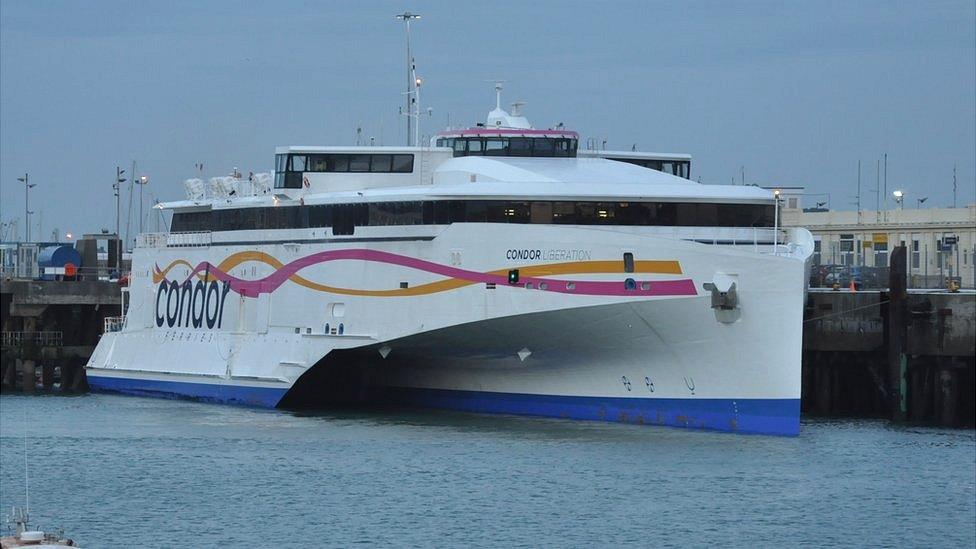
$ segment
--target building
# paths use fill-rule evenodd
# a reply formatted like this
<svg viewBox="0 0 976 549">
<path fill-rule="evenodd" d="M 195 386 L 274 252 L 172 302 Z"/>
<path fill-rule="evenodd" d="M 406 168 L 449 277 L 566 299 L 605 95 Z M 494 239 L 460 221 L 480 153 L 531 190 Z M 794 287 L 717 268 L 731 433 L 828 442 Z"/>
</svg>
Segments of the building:
<svg viewBox="0 0 976 549">
<path fill-rule="evenodd" d="M 889 210 L 833 211 L 822 208 L 803 208 L 804 189 L 800 187 L 781 187 L 781 222 L 783 226 L 798 226 L 807 228 L 813 234 L 815 241 L 814 264 L 821 265 L 888 267 L 890 250 L 901 244 L 907 247 L 907 269 L 910 287 L 923 288 L 945 287 L 947 277 L 955 279 L 964 287 L 976 288 L 976 203 L 960 208 L 904 208 L 903 201 L 898 208 Z"/>
</svg>

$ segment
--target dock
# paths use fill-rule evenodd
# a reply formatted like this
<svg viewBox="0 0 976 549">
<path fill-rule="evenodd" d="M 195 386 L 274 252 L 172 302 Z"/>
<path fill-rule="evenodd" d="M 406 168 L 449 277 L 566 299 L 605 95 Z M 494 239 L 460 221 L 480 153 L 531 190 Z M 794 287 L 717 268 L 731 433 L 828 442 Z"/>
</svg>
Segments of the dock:
<svg viewBox="0 0 976 549">
<path fill-rule="evenodd" d="M 902 422 L 972 428 L 976 423 L 974 370 L 976 366 L 976 291 L 906 290 L 905 285 L 904 259 L 905 247 L 896 247 L 892 254 L 889 288 L 883 290 L 863 291 L 812 289 L 808 292 L 804 324 L 802 409 L 805 414 L 838 417 L 880 417 Z"/>
<path fill-rule="evenodd" d="M 87 280 L 40 280 L 11 278 L 0 281 L 0 354 L 2 358 L 2 390 L 39 391 L 82 392 L 87 390 L 84 368 L 102 332 L 105 318 L 121 315 L 121 292 L 117 281 Z"/>
</svg>

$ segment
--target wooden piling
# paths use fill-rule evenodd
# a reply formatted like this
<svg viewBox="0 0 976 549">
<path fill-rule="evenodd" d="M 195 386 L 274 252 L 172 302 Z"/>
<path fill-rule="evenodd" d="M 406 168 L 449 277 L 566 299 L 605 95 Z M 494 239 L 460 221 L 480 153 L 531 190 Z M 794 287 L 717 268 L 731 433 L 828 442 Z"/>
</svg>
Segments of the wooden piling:
<svg viewBox="0 0 976 549">
<path fill-rule="evenodd" d="M 816 369 L 815 376 L 815 385 L 816 389 L 815 408 L 817 414 L 825 416 L 831 414 L 831 383 L 832 377 L 830 374 L 830 369 L 826 364 L 822 364 Z"/>
<path fill-rule="evenodd" d="M 905 421 L 907 413 L 907 387 L 906 378 L 907 362 L 906 349 L 907 327 L 907 291 L 906 246 L 895 246 L 892 251 L 890 258 L 889 281 L 887 312 L 887 353 L 888 371 L 887 375 L 890 417 L 896 421 Z"/>
<path fill-rule="evenodd" d="M 9 357 L 4 357 L 8 359 L 2 362 L 2 386 L 3 390 L 12 390 L 16 388 L 16 377 L 19 364 L 14 360 Z"/>
<path fill-rule="evenodd" d="M 53 364 L 46 363 L 41 366 L 41 385 L 45 391 L 52 391 L 55 381 L 55 368 Z"/>
<path fill-rule="evenodd" d="M 958 406 L 958 374 L 954 369 L 949 368 L 940 370 L 939 376 L 941 396 L 941 406 L 939 412 L 941 425 L 952 426 L 956 425 L 956 414 Z"/>
<path fill-rule="evenodd" d="M 35 368 L 35 361 L 31 360 L 18 360 L 21 373 L 21 390 L 26 393 L 33 393 L 36 387 Z"/>
</svg>

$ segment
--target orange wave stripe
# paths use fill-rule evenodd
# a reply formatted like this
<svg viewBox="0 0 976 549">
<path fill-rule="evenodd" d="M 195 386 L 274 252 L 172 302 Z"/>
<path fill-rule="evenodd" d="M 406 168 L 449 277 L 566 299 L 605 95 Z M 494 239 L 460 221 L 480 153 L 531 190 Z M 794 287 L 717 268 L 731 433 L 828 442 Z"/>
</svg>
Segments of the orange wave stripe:
<svg viewBox="0 0 976 549">
<path fill-rule="evenodd" d="M 296 273 L 288 277 L 290 281 L 309 289 L 341 295 L 380 297 L 398 297 L 427 295 L 472 285 L 479 282 L 455 278 L 451 278 L 412 287 L 386 290 L 364 290 L 330 286 L 311 281 Z M 603 260 L 559 263 L 516 267 L 522 276 L 531 277 L 586 274 L 611 273 L 622 272 L 622 261 L 609 261 Z M 224 259 L 217 268 L 225 273 L 247 261 L 257 261 L 279 269 L 285 266 L 282 262 L 269 254 L 259 251 L 245 251 L 233 254 Z M 682 274 L 679 262 L 671 260 L 635 260 L 635 273 L 648 274 Z M 163 270 L 153 274 L 154 283 L 160 282 L 171 269 L 178 265 L 184 265 L 193 270 L 189 262 L 178 258 Z M 510 269 L 491 270 L 487 274 L 505 276 Z M 198 278 L 207 282 L 203 275 L 197 274 Z"/>
</svg>

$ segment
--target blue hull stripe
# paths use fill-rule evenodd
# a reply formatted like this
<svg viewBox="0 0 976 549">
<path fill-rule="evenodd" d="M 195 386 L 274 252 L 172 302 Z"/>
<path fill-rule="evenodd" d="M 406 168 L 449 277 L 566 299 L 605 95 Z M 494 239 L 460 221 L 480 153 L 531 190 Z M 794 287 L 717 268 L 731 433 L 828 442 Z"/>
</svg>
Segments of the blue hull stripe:
<svg viewBox="0 0 976 549">
<path fill-rule="evenodd" d="M 484 413 L 497 413 L 660 425 L 745 433 L 791 436 L 799 435 L 800 399 L 716 399 L 694 398 L 631 398 L 564 396 L 406 388 L 397 388 L 393 394 L 400 403 Z"/>
<path fill-rule="evenodd" d="M 88 380 L 89 386 L 95 391 L 112 392 L 132 395 L 171 398 L 183 398 L 220 403 L 266 407 L 275 407 L 287 391 L 286 389 L 227 385 L 143 379 L 108 377 L 89 375 Z"/>
<path fill-rule="evenodd" d="M 792 436 L 799 434 L 800 399 L 625 398 L 547 395 L 407 388 L 395 388 L 387 393 L 391 399 L 402 404 L 483 413 L 494 413 L 660 425 L 745 433 Z M 190 399 L 221 403 L 267 407 L 276 407 L 287 391 L 283 389 L 125 378 L 90 376 L 88 381 L 93 390 L 144 396 Z"/>
</svg>

